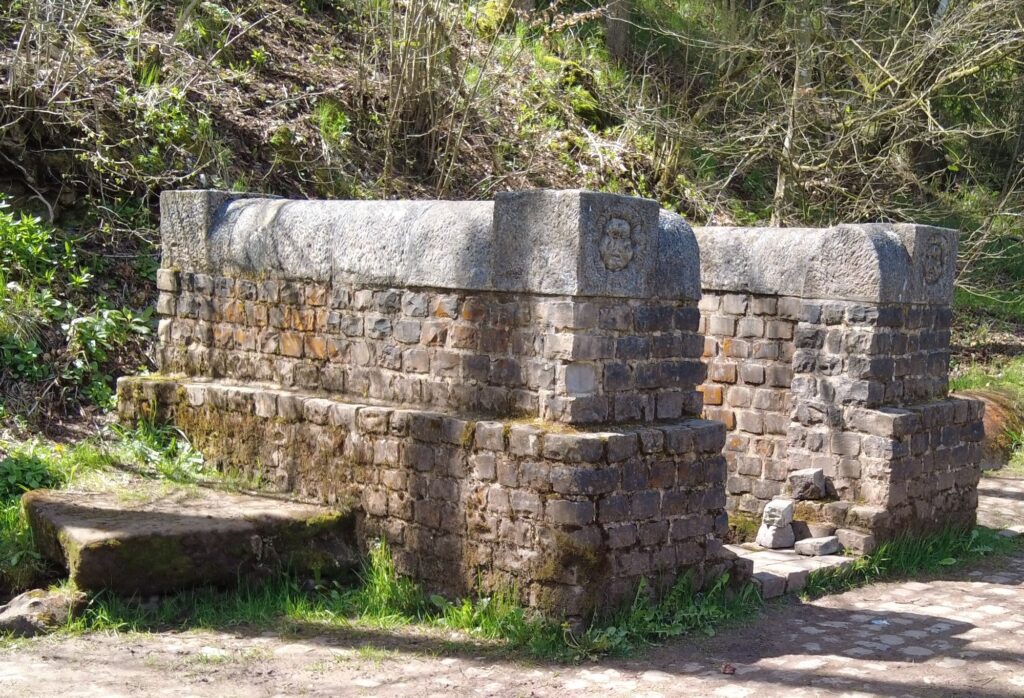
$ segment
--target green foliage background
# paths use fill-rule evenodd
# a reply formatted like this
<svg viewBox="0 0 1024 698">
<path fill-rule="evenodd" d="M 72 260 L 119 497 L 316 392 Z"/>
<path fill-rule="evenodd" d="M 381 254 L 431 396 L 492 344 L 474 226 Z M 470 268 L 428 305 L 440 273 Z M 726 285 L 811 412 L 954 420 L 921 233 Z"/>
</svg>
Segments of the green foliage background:
<svg viewBox="0 0 1024 698">
<path fill-rule="evenodd" d="M 414 197 L 491 198 L 499 190 L 535 187 L 583 187 L 650 197 L 702 224 L 826 224 L 875 220 L 914 220 L 963 230 L 958 304 L 986 323 L 1019 323 L 1024 302 L 1024 258 L 1020 226 L 1024 211 L 1024 7 L 999 0 L 873 0 L 819 3 L 802 0 L 640 0 L 624 3 L 628 41 L 612 55 L 605 41 L 615 15 L 599 2 L 540 3 L 530 10 L 506 0 L 443 2 L 439 0 L 173 0 L 16 0 L 0 10 L 0 62 L 7 76 L 0 89 L 0 188 L 13 208 L 0 213 L 0 394 L 8 412 L 42 414 L 110 404 L 113 377 L 149 365 L 145 353 L 156 255 L 156 196 L 167 187 L 221 187 L 297 197 Z"/>
</svg>

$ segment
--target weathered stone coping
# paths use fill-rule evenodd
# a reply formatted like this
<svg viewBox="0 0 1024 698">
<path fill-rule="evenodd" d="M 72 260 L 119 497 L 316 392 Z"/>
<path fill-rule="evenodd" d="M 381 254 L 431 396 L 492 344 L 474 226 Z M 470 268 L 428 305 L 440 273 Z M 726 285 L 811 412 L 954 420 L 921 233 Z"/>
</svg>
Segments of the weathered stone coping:
<svg viewBox="0 0 1024 698">
<path fill-rule="evenodd" d="M 261 198 L 209 190 L 164 191 L 161 196 L 162 267 L 192 272 L 384 286 L 420 287 L 579 296 L 680 299 L 700 298 L 698 251 L 691 228 L 677 215 L 660 210 L 656 201 L 580 190 L 541 190 L 498 194 L 494 202 L 414 201 L 307 201 Z"/>
<path fill-rule="evenodd" d="M 914 224 L 877 224 L 840 225 L 829 228 L 771 228 L 699 227 L 694 229 L 700 252 L 702 288 L 706 290 L 743 292 L 814 299 L 859 301 L 879 303 L 926 303 L 948 305 L 952 300 L 958 233 L 954 230 Z"/>
</svg>

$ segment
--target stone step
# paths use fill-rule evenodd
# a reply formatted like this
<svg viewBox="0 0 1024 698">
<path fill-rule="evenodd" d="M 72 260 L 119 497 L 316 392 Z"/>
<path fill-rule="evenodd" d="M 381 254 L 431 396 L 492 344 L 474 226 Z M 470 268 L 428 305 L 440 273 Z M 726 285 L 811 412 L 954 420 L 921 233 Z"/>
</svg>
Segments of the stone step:
<svg viewBox="0 0 1024 698">
<path fill-rule="evenodd" d="M 726 545 L 725 548 L 741 558 L 751 561 L 753 565 L 753 574 L 752 581 L 758 586 L 763 599 L 775 598 L 784 594 L 800 592 L 806 585 L 810 572 L 823 569 L 842 568 L 852 565 L 855 558 L 838 555 L 826 555 L 811 557 L 799 555 L 793 549 L 775 550 L 753 549 L 738 545 Z"/>
<path fill-rule="evenodd" d="M 31 491 L 21 499 L 38 548 L 44 555 L 67 569 L 72 582 L 82 591 L 110 590 L 123 595 L 162 593 L 202 585 L 228 586 L 286 569 L 297 574 L 316 572 L 329 576 L 352 568 L 357 560 L 354 513 L 289 500 L 268 494 L 243 494 L 202 487 L 143 486 L 127 491 L 99 492 Z"/>
</svg>

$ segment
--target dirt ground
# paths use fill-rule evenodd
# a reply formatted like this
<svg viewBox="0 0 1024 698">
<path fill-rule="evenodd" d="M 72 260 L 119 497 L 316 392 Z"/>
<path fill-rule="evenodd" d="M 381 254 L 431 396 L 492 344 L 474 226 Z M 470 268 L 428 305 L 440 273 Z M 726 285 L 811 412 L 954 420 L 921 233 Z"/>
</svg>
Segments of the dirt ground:
<svg viewBox="0 0 1024 698">
<path fill-rule="evenodd" d="M 54 636 L 20 643 L 0 655 L 0 694 L 7 696 L 351 696 L 620 696 L 969 696 L 982 698 L 1024 695 L 1024 552 L 927 580 L 879 584 L 807 603 L 794 599 L 771 604 L 758 618 L 709 638 L 685 638 L 647 651 L 641 657 L 568 666 L 507 659 L 473 639 L 436 632 L 355 628 L 326 631 L 316 626 L 299 627 L 289 634 L 213 631 L 153 634 L 95 634 L 72 638 Z M 1024 481 L 987 478 L 982 483 L 981 523 L 1024 524 Z"/>
</svg>

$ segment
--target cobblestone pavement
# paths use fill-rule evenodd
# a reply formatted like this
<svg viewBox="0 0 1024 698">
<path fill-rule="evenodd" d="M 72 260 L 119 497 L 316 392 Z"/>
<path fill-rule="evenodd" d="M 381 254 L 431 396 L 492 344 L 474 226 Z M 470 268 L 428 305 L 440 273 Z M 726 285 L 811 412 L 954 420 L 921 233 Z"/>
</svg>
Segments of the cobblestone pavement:
<svg viewBox="0 0 1024 698">
<path fill-rule="evenodd" d="M 1024 525 L 1024 479 L 993 477 L 983 477 L 979 485 L 979 495 L 978 518 L 979 524 L 995 528 L 1002 528 Z"/>
<path fill-rule="evenodd" d="M 297 628 L 292 636 L 215 632 L 168 633 L 157 635 L 95 635 L 27 641 L 0 655 L 0 695 L 63 696 L 193 695 L 201 696 L 350 695 L 385 696 L 727 696 L 969 696 L 982 698 L 1024 695 L 1024 552 L 925 581 L 879 584 L 804 604 L 794 599 L 772 604 L 758 618 L 699 642 L 689 637 L 652 650 L 635 660 L 609 660 L 578 666 L 533 664 L 489 657 L 477 645 L 460 643 L 459 638 L 405 631 L 354 629 L 325 635 L 314 628 Z M 1024 481 L 987 478 L 983 482 L 982 523 L 1001 526 L 1024 523 Z"/>
</svg>

